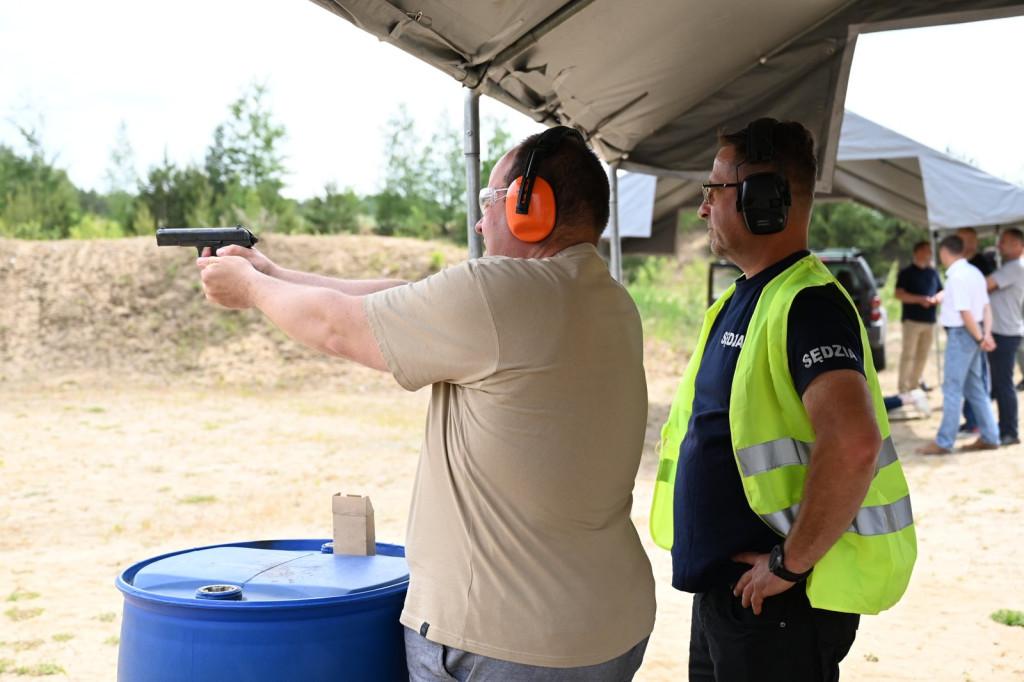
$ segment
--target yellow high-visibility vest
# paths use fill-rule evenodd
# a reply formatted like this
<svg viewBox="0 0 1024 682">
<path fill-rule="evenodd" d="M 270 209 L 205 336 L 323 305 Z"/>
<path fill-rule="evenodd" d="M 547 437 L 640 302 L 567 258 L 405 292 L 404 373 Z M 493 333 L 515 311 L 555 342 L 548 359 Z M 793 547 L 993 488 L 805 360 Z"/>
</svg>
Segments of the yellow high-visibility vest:
<svg viewBox="0 0 1024 682">
<path fill-rule="evenodd" d="M 788 313 L 799 290 L 836 281 L 817 257 L 808 254 L 766 284 L 750 320 L 732 382 L 729 416 L 734 456 L 750 508 L 782 537 L 789 533 L 799 510 L 815 435 L 805 409 L 792 381 L 787 353 Z M 852 525 L 815 566 L 805 585 L 812 607 L 861 614 L 875 614 L 896 604 L 906 590 L 917 554 L 916 537 L 907 482 L 891 438 L 888 420 L 864 325 L 859 322 L 865 372 L 882 438 L 874 479 Z M 725 302 L 734 294 L 734 284 L 707 312 L 695 351 L 684 373 L 661 438 L 659 464 L 650 519 L 651 536 L 660 547 L 671 549 L 673 538 L 673 503 L 676 463 L 693 407 L 695 380 L 712 325 Z"/>
</svg>

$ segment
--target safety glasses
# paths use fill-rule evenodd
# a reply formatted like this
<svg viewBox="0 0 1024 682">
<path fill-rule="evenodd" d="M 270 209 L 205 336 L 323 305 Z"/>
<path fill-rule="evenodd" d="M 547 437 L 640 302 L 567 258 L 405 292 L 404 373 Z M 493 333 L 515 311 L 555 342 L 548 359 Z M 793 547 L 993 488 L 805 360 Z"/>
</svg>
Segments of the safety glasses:
<svg viewBox="0 0 1024 682">
<path fill-rule="evenodd" d="M 711 204 L 712 202 L 711 198 L 712 196 L 711 189 L 716 188 L 739 187 L 742 183 L 702 183 L 702 189 L 704 202 Z"/>
<path fill-rule="evenodd" d="M 493 204 L 500 200 L 505 198 L 511 188 L 497 189 L 490 187 L 482 187 L 479 193 L 479 206 L 482 214 L 486 212 Z"/>
</svg>

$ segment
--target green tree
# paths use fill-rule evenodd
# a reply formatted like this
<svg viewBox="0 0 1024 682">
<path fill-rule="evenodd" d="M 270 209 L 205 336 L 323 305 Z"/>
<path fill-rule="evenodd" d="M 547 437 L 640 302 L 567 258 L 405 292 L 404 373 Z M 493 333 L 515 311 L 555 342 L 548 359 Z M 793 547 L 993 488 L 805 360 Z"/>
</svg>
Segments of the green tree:
<svg viewBox="0 0 1024 682">
<path fill-rule="evenodd" d="M 443 237 L 461 244 L 466 244 L 466 200 L 465 161 L 462 132 L 445 116 L 440 118 L 428 143 L 423 143 L 406 106 L 402 104 L 396 113 L 384 124 L 385 148 L 385 174 L 383 191 L 370 198 L 377 234 L 432 238 Z M 491 129 L 482 162 L 482 177 L 486 180 L 492 168 L 511 145 L 511 136 L 504 128 L 501 121 L 484 121 Z"/>
<path fill-rule="evenodd" d="M 0 145 L 0 234 L 10 237 L 29 239 L 56 239 L 68 237 L 72 226 L 77 223 L 82 212 L 78 191 L 68 178 L 66 172 L 47 160 L 41 142 L 34 132 L 18 127 L 30 151 L 27 157 L 20 156 L 11 148 Z"/>
<path fill-rule="evenodd" d="M 128 137 L 126 124 L 123 120 L 119 126 L 115 142 L 110 154 L 110 165 L 105 174 L 109 192 L 106 198 L 104 210 L 96 211 L 101 214 L 108 212 L 111 218 L 119 224 L 125 234 L 138 234 L 141 229 L 143 234 L 152 227 L 147 224 L 135 225 L 135 219 L 138 213 L 140 179 L 135 167 L 134 151 Z"/>
<path fill-rule="evenodd" d="M 843 247 L 860 249 L 877 277 L 886 277 L 894 260 L 908 259 L 914 243 L 928 237 L 928 231 L 908 222 L 854 202 L 817 203 L 813 210 L 809 232 L 809 243 L 811 248 Z"/>
<path fill-rule="evenodd" d="M 363 210 L 363 202 L 350 187 L 339 193 L 336 183 L 328 183 L 325 187 L 325 197 L 316 197 L 304 203 L 302 213 L 305 223 L 300 231 L 321 234 L 354 233 L 359 231 L 361 214 Z"/>
<path fill-rule="evenodd" d="M 493 168 L 506 152 L 512 147 L 514 142 L 511 133 L 503 127 L 507 122 L 503 120 L 488 121 L 491 131 L 486 146 L 486 152 L 482 153 L 481 168 L 481 178 L 484 184 L 488 181 Z"/>
<path fill-rule="evenodd" d="M 209 179 L 203 171 L 196 167 L 178 168 L 165 157 L 161 165 L 151 167 L 145 180 L 141 183 L 140 200 L 146 210 L 145 214 L 137 207 L 132 220 L 144 218 L 147 212 L 152 221 L 150 225 L 136 224 L 136 232 L 141 234 L 154 231 L 161 227 L 189 227 L 212 226 L 211 217 L 212 193 Z"/>
<path fill-rule="evenodd" d="M 282 209 L 280 191 L 284 186 L 283 179 L 287 172 L 279 147 L 286 137 L 285 127 L 276 123 L 265 101 L 268 91 L 266 84 L 253 82 L 240 98 L 230 105 L 231 118 L 214 130 L 214 140 L 207 153 L 206 170 L 214 193 L 215 211 L 218 215 L 230 215 L 235 207 L 241 207 L 250 215 L 253 211 L 253 201 L 271 213 L 278 209 Z"/>
<path fill-rule="evenodd" d="M 384 164 L 385 174 L 383 191 L 372 197 L 376 223 L 375 233 L 387 236 L 407 236 L 423 238 L 438 237 L 443 231 L 439 226 L 438 205 L 434 197 L 433 180 L 430 174 L 430 147 L 424 145 L 417 132 L 415 122 L 409 113 L 407 107 L 403 102 L 395 114 L 385 122 L 383 129 L 385 140 Z"/>
</svg>

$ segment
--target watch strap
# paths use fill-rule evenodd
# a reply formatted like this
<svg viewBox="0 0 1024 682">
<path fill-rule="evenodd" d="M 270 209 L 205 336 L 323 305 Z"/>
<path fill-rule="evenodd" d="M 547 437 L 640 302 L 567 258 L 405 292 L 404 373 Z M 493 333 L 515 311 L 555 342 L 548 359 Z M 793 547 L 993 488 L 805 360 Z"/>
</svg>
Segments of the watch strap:
<svg viewBox="0 0 1024 682">
<path fill-rule="evenodd" d="M 784 548 L 781 542 L 772 549 L 769 561 L 769 569 L 771 573 L 787 581 L 796 583 L 807 578 L 813 570 L 812 568 L 803 573 L 795 573 L 790 571 L 785 567 L 784 560 Z"/>
</svg>

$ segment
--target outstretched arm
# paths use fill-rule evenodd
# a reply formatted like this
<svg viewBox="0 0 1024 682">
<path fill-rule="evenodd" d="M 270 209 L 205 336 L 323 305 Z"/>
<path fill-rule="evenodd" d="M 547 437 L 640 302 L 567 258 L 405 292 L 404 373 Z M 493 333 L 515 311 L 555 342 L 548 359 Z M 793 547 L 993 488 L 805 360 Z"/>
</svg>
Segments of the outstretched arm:
<svg viewBox="0 0 1024 682">
<path fill-rule="evenodd" d="M 355 296 L 364 295 L 408 283 L 406 281 L 395 279 L 365 280 L 349 280 L 333 278 L 284 268 L 273 262 L 257 249 L 232 245 L 220 248 L 217 252 L 217 256 L 238 256 L 246 259 L 258 271 L 273 278 L 296 284 L 330 289 L 346 294 Z M 203 255 L 209 255 L 208 251 Z"/>
<path fill-rule="evenodd" d="M 363 309 L 363 293 L 344 293 L 341 289 L 317 286 L 310 281 L 299 283 L 265 274 L 254 267 L 249 259 L 236 256 L 202 258 L 198 259 L 205 295 L 209 301 L 225 307 L 239 309 L 255 307 L 291 338 L 321 352 L 355 361 L 368 367 L 384 371 L 388 370 L 371 330 Z"/>
</svg>

